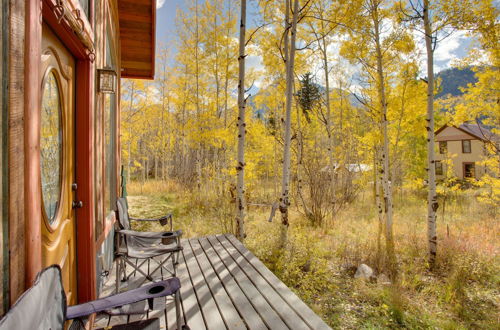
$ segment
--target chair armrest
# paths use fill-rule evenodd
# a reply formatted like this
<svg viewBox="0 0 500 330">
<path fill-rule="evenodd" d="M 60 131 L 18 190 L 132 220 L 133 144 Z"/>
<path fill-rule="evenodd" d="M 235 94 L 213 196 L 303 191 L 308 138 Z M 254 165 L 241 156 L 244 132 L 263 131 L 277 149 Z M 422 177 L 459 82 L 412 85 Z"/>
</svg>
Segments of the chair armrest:
<svg viewBox="0 0 500 330">
<path fill-rule="evenodd" d="M 170 295 L 177 293 L 180 287 L 180 280 L 176 277 L 175 277 L 159 282 L 149 284 L 136 289 L 114 295 L 82 304 L 68 307 L 66 317 L 68 319 L 73 319 L 104 311 L 110 309 L 126 305 L 145 300 L 147 299 L 150 306 L 151 307 L 153 299 Z"/>
<path fill-rule="evenodd" d="M 123 235 L 144 238 L 159 239 L 170 238 L 174 238 L 181 237 L 183 233 L 182 230 L 173 231 L 157 232 L 145 232 L 129 230 L 119 230 L 115 232 Z"/>
<path fill-rule="evenodd" d="M 129 220 L 134 221 L 158 221 L 163 226 L 167 224 L 170 222 L 172 227 L 173 216 L 171 213 L 159 218 L 138 218 L 130 217 L 129 215 Z"/>
<path fill-rule="evenodd" d="M 129 230 L 119 230 L 115 232 L 119 235 L 136 237 L 144 241 L 144 240 L 148 242 L 151 241 L 151 244 L 156 244 L 161 240 L 162 245 L 169 245 L 175 243 L 178 248 L 181 248 L 181 238 L 183 233 L 182 230 L 162 232 L 144 232 Z"/>
</svg>

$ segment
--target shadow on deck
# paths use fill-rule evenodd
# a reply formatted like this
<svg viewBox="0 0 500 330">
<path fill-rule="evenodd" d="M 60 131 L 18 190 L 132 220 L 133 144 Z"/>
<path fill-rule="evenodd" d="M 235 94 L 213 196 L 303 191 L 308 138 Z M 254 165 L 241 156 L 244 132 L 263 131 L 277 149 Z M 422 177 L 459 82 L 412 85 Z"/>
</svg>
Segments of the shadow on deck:
<svg viewBox="0 0 500 330">
<path fill-rule="evenodd" d="M 322 320 L 232 235 L 218 235 L 201 238 L 186 239 L 182 241 L 183 248 L 178 265 L 177 276 L 181 281 L 181 295 L 183 322 L 193 330 L 209 329 L 330 329 Z M 175 306 L 173 300 L 162 298 L 154 302 L 154 310 L 146 314 L 126 316 L 100 317 L 96 323 L 97 327 L 135 321 L 142 319 L 156 317 L 160 318 L 161 329 L 175 329 Z M 111 294 L 115 287 L 114 272 L 108 280 L 102 294 L 104 296 Z M 134 287 L 134 277 L 127 283 L 123 283 L 124 289 Z M 153 274 L 154 279 L 161 279 L 163 274 Z M 132 307 L 141 310 L 146 306 L 140 305 Z"/>
</svg>

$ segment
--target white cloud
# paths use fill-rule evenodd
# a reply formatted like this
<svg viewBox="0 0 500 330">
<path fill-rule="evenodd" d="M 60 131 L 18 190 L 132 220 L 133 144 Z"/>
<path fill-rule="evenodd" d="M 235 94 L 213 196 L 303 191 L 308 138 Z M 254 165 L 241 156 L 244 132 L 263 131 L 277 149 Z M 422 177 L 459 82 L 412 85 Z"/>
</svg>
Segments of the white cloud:
<svg viewBox="0 0 500 330">
<path fill-rule="evenodd" d="M 261 48 L 257 45 L 253 44 L 246 47 L 247 55 L 245 62 L 246 68 L 248 71 L 252 71 L 256 73 L 262 73 L 265 69 L 263 63 L 263 59 L 261 55 Z M 251 94 L 255 94 L 257 89 L 261 88 L 263 84 L 265 75 L 261 74 L 257 74 L 255 80 L 251 82 L 248 82 L 248 84 L 253 83 L 253 87 L 250 91 Z"/>
<path fill-rule="evenodd" d="M 156 4 L 156 8 L 159 9 L 163 7 L 165 3 L 166 0 L 157 0 Z"/>
<path fill-rule="evenodd" d="M 250 70 L 258 71 L 259 72 L 264 70 L 264 67 L 262 63 L 262 57 L 258 55 L 248 55 L 246 58 L 246 67 Z"/>
<path fill-rule="evenodd" d="M 462 58 L 467 55 L 467 46 L 470 41 L 470 37 L 467 36 L 467 31 L 456 31 L 448 37 L 439 41 L 434 52 L 434 73 L 450 68 L 453 64 L 453 62 Z M 427 72 L 426 65 L 426 51 L 425 40 L 422 33 L 417 31 L 412 31 L 416 41 L 416 51 L 418 55 L 420 71 L 421 75 L 426 76 Z"/>
<path fill-rule="evenodd" d="M 457 58 L 458 58 L 457 51 L 461 49 L 462 43 L 462 39 L 466 39 L 465 32 L 461 31 L 454 33 L 447 38 L 438 42 L 436 50 L 434 54 L 436 61 L 444 61 L 448 62 Z"/>
</svg>

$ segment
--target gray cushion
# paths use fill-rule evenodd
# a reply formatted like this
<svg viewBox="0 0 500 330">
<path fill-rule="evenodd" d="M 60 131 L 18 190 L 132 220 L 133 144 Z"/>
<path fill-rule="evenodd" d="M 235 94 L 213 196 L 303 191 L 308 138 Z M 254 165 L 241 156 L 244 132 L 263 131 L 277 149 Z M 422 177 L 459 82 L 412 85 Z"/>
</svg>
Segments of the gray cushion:
<svg viewBox="0 0 500 330">
<path fill-rule="evenodd" d="M 118 198 L 117 203 L 118 214 L 120 226 L 123 229 L 127 229 L 125 230 L 131 229 L 129 219 L 127 202 L 125 198 L 121 197 L 122 198 Z"/>
<path fill-rule="evenodd" d="M 50 329 L 54 330 L 63 329 L 66 316 L 66 296 L 61 283 L 61 271 L 58 265 L 53 265 L 40 272 L 35 280 L 34 285 L 23 294 L 11 308 L 0 322 L 0 330 L 7 330 L 15 329 L 24 330 L 33 330 L 38 329 L 45 330 Z"/>
</svg>

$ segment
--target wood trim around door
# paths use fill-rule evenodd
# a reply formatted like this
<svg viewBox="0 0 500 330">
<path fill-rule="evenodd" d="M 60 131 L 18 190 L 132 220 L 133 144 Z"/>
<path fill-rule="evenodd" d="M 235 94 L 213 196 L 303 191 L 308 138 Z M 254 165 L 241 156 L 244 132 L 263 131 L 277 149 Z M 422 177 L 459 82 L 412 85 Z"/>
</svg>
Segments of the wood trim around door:
<svg viewBox="0 0 500 330">
<path fill-rule="evenodd" d="M 89 61 L 77 61 L 77 73 L 76 88 L 78 92 L 76 95 L 76 145 L 75 149 L 76 155 L 76 181 L 78 185 L 76 196 L 77 200 L 81 200 L 84 206 L 76 211 L 77 227 L 77 264 L 78 272 L 77 276 L 78 290 L 78 302 L 82 303 L 96 298 L 96 264 L 94 204 L 94 198 L 93 194 L 94 186 L 94 145 L 93 141 L 94 135 L 94 120 L 93 116 L 94 94 L 93 81 L 94 83 L 94 65 Z"/>
<path fill-rule="evenodd" d="M 25 242 L 26 250 L 26 271 L 25 284 L 27 288 L 31 286 L 37 274 L 42 269 L 41 235 L 42 213 L 40 178 L 40 105 L 41 99 L 40 95 L 41 85 L 40 69 L 42 29 L 40 0 L 30 0 L 26 2 L 25 55 L 25 123 L 24 127 L 25 143 L 25 200 L 26 204 L 25 208 L 26 234 Z"/>
</svg>

